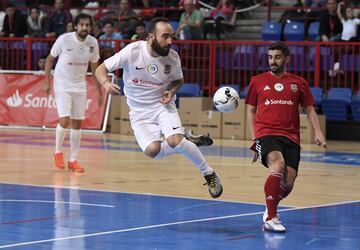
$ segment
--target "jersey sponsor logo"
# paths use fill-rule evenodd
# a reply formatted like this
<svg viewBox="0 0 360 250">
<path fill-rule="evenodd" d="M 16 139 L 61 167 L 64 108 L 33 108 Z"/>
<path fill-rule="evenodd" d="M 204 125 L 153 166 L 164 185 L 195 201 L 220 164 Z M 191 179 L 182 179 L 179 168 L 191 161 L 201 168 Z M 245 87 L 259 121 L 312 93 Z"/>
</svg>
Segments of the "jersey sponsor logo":
<svg viewBox="0 0 360 250">
<path fill-rule="evenodd" d="M 83 54 L 85 50 L 85 47 L 81 45 L 81 46 L 78 47 L 78 52 L 79 54 Z"/>
<path fill-rule="evenodd" d="M 278 100 L 270 99 L 269 101 L 267 98 L 264 104 L 267 105 L 290 105 L 290 106 L 294 105 L 294 102 L 290 100 L 280 100 L 282 99 Z"/>
<path fill-rule="evenodd" d="M 292 91 L 295 92 L 299 91 L 298 90 L 298 88 L 297 84 L 291 84 L 290 86 Z"/>
<path fill-rule="evenodd" d="M 147 66 L 147 70 L 150 74 L 154 74 L 158 72 L 158 66 L 154 64 L 151 64 Z"/>
<path fill-rule="evenodd" d="M 267 90 L 271 90 L 271 88 L 267 85 L 266 85 L 263 90 L 266 91 Z"/>
<path fill-rule="evenodd" d="M 276 83 L 274 86 L 275 90 L 279 92 L 283 91 L 284 87 L 284 85 L 280 83 Z"/>
<path fill-rule="evenodd" d="M 7 98 L 6 102 L 8 106 L 16 108 L 14 107 L 20 107 L 23 102 L 23 101 L 19 94 L 19 90 L 17 89 L 13 95 Z"/>
<path fill-rule="evenodd" d="M 164 85 L 162 83 L 158 83 L 147 80 L 143 80 L 135 78 L 133 80 L 132 78 L 132 83 L 136 85 L 143 86 L 160 86 Z"/>
<path fill-rule="evenodd" d="M 164 70 L 164 74 L 170 74 L 171 70 L 171 65 L 165 64 Z"/>
</svg>

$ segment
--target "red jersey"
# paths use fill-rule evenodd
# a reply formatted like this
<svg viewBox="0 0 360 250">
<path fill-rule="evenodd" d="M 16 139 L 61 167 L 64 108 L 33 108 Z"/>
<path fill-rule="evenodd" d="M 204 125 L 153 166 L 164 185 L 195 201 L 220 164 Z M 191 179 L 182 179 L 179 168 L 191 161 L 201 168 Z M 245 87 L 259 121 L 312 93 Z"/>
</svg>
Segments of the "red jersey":
<svg viewBox="0 0 360 250">
<path fill-rule="evenodd" d="M 253 77 L 252 77 L 246 98 L 245 103 L 257 107 L 257 110 L 255 118 L 254 129 L 255 138 L 259 138 L 268 135 L 277 135 L 284 136 L 296 143 L 300 145 L 299 116 L 299 105 L 306 107 L 314 104 L 313 96 L 307 83 L 303 78 L 287 72 L 280 77 L 275 76 L 270 71 Z"/>
</svg>

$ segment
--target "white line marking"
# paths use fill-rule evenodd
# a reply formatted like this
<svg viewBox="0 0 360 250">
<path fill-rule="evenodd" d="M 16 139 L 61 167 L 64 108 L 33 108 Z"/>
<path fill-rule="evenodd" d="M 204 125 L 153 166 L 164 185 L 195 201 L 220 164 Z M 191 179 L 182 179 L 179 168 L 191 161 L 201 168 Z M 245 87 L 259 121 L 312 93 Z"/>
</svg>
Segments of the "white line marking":
<svg viewBox="0 0 360 250">
<path fill-rule="evenodd" d="M 55 201 L 35 200 L 24 200 L 6 199 L 0 199 L 0 202 L 22 202 L 39 203 L 44 203 L 61 204 L 79 205 L 85 206 L 89 206 L 102 207 L 114 208 L 116 206 L 110 205 L 97 204 L 89 203 L 83 203 L 73 202 Z"/>
<path fill-rule="evenodd" d="M 225 216 L 215 217 L 200 219 L 183 221 L 167 223 L 151 225 L 147 226 L 131 228 L 115 230 L 96 233 L 80 235 L 67 237 L 58 238 L 42 240 L 12 244 L 0 246 L 0 249 L 10 247 L 14 247 L 28 245 L 57 241 L 73 239 L 90 237 L 118 233 L 128 232 L 156 228 L 183 224 L 187 224 L 199 222 L 212 221 L 233 218 L 242 217 L 256 215 L 263 214 L 263 212 L 254 212 L 252 213 L 238 214 Z M 323 204 L 323 205 L 294 208 L 283 209 L 277 210 L 280 212 L 292 211 L 308 209 L 314 208 L 318 208 L 337 205 L 351 204 L 352 203 L 360 202 L 360 199 L 355 201 L 343 202 L 339 203 Z"/>
<path fill-rule="evenodd" d="M 315 237 L 314 239 L 307 242 L 306 242 L 305 246 L 306 244 L 306 246 L 317 240 Z"/>
</svg>

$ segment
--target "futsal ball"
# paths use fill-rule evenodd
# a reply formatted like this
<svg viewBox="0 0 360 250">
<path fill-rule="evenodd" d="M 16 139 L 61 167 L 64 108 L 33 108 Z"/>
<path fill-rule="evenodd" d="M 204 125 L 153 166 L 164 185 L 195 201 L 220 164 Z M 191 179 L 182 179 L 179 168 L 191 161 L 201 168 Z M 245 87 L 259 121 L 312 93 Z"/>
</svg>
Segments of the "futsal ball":
<svg viewBox="0 0 360 250">
<path fill-rule="evenodd" d="M 220 87 L 215 93 L 213 97 L 213 102 L 216 109 L 221 112 L 233 112 L 238 106 L 240 99 L 238 93 L 234 88 L 228 87 Z"/>
</svg>

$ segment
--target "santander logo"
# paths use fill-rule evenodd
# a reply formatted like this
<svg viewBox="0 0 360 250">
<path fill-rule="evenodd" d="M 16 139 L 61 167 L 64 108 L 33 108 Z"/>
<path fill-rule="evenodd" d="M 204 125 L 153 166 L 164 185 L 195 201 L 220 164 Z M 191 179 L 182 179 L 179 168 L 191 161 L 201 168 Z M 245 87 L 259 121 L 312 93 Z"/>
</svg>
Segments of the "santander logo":
<svg viewBox="0 0 360 250">
<path fill-rule="evenodd" d="M 269 101 L 267 98 L 264 104 L 267 105 L 290 105 L 290 106 L 294 105 L 294 102 L 290 100 L 278 100 L 270 99 Z"/>
<path fill-rule="evenodd" d="M 21 105 L 23 102 L 22 98 L 20 96 L 18 88 L 13 95 L 8 98 L 7 98 L 6 102 L 8 106 L 13 107 L 17 107 L 21 106 Z"/>
</svg>

